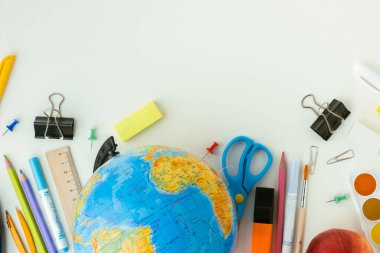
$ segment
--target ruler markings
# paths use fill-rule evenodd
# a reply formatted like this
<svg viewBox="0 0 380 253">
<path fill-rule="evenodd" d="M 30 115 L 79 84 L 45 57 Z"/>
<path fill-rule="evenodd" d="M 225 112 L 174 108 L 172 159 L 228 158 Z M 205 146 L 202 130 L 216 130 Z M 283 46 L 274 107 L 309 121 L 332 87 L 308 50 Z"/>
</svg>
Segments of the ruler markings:
<svg viewBox="0 0 380 253">
<path fill-rule="evenodd" d="M 60 199 L 60 202 L 64 212 L 66 220 L 69 226 L 71 232 L 73 232 L 74 216 L 75 211 L 76 207 L 82 187 L 78 176 L 74 162 L 72 158 L 71 153 L 69 147 L 64 147 L 59 149 L 48 152 L 46 155 Z"/>
</svg>

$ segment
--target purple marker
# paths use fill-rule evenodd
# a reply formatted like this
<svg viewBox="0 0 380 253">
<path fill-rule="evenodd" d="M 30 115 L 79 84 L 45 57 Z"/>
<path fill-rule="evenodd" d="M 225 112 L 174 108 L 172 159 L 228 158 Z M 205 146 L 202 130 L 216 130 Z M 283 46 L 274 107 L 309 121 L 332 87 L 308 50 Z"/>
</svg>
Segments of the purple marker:
<svg viewBox="0 0 380 253">
<path fill-rule="evenodd" d="M 54 241 L 45 220 L 38 203 L 36 199 L 32 188 L 29 181 L 26 177 L 24 173 L 20 170 L 20 178 L 21 184 L 26 196 L 36 221 L 39 229 L 43 238 L 44 242 L 49 253 L 58 253 L 58 251 L 55 246 Z"/>
</svg>

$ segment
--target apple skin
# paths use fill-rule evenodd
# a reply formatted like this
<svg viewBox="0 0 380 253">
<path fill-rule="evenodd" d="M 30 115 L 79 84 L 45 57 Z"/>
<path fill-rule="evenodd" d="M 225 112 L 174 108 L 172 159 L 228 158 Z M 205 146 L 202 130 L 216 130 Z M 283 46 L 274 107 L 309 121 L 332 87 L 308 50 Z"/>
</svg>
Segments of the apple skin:
<svg viewBox="0 0 380 253">
<path fill-rule="evenodd" d="M 367 240 L 361 235 L 355 232 L 349 230 L 341 229 L 330 229 L 319 234 L 315 237 L 313 239 L 309 245 L 306 253 L 373 253 L 371 246 Z"/>
</svg>

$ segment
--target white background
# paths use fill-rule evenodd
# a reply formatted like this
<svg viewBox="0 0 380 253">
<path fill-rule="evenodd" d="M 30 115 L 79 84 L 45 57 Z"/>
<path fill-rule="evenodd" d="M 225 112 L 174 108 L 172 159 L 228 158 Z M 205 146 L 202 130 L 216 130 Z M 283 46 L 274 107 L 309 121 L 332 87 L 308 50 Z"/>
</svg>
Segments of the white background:
<svg viewBox="0 0 380 253">
<path fill-rule="evenodd" d="M 27 160 L 34 155 L 39 156 L 55 199 L 59 203 L 52 179 L 44 155 L 46 151 L 69 144 L 83 185 L 89 179 L 97 150 L 106 137 L 114 134 L 113 125 L 151 100 L 155 100 L 165 115 L 163 120 L 128 142 L 122 144 L 117 137 L 120 152 L 139 145 L 157 144 L 179 147 L 202 157 L 205 148 L 215 139 L 222 144 L 218 154 L 207 159 L 218 170 L 224 145 L 235 136 L 244 134 L 268 146 L 276 157 L 272 167 L 259 186 L 276 187 L 280 153 L 284 150 L 288 159 L 298 159 L 308 163 L 309 145 L 318 145 L 320 149 L 316 174 L 311 178 L 305 237 L 306 246 L 317 233 L 332 228 L 344 228 L 361 231 L 358 216 L 351 200 L 337 205 L 324 203 L 336 194 L 348 192 L 347 178 L 352 171 L 379 166 L 380 161 L 374 150 L 370 152 L 359 149 L 347 139 L 347 133 L 355 121 L 360 121 L 380 133 L 380 118 L 375 109 L 380 103 L 380 94 L 358 81 L 352 73 L 353 62 L 363 62 L 380 73 L 380 1 L 352 1 L 310 1 L 292 0 L 288 1 L 206 0 L 180 1 L 176 0 L 106 1 L 38 0 L 34 1 L 2 0 L 0 4 L 0 57 L 14 52 L 18 57 L 8 86 L 0 107 L 0 125 L 3 129 L 16 116 L 21 122 L 14 131 L 0 138 L 0 152 L 8 155 L 18 169 L 24 168 L 27 175 L 32 179 Z M 327 143 L 309 129 L 316 116 L 300 107 L 301 98 L 308 93 L 314 93 L 320 101 L 331 101 L 334 97 L 344 102 L 353 113 Z M 61 91 L 66 97 L 62 115 L 75 118 L 76 125 L 74 141 L 34 140 L 33 120 L 49 107 L 48 94 Z M 19 205 L 3 165 L 1 171 L 0 203 L 4 222 L 3 209 L 9 210 L 18 225 L 14 207 Z M 237 252 L 249 252 L 250 246 L 253 198 L 250 198 L 240 232 Z M 356 154 L 355 159 L 331 166 L 326 166 L 326 160 L 352 147 Z M 91 152 L 88 137 L 90 127 L 97 127 L 98 139 Z M 16 252 L 10 233 L 6 231 L 6 252 Z"/>
</svg>

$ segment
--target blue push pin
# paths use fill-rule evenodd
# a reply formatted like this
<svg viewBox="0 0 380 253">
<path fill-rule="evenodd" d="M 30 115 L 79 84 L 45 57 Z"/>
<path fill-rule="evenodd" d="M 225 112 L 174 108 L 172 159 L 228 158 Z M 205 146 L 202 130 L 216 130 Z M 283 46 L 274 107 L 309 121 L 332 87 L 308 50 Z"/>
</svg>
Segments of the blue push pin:
<svg viewBox="0 0 380 253">
<path fill-rule="evenodd" d="M 1 135 L 4 136 L 8 131 L 13 132 L 14 127 L 19 123 L 19 121 L 15 119 L 14 120 L 11 124 L 6 126 L 7 130 Z"/>
</svg>

